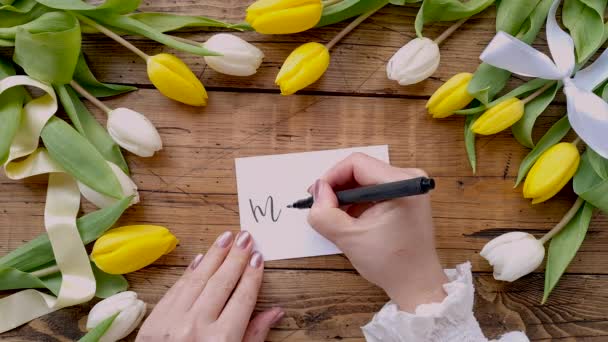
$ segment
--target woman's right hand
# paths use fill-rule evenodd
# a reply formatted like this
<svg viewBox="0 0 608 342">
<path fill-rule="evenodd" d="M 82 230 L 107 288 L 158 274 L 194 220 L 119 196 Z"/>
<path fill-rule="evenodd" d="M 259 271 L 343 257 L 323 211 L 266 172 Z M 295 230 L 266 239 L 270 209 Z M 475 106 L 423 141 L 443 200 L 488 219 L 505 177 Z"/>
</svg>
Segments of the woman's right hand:
<svg viewBox="0 0 608 342">
<path fill-rule="evenodd" d="M 384 289 L 392 300 L 398 304 L 401 310 L 413 312 L 418 305 L 433 302 L 441 302 L 446 295 L 442 285 L 448 281 L 443 271 L 435 250 L 430 198 L 428 194 L 391 200 L 377 203 L 353 205 L 347 208 L 339 208 L 334 190 L 338 190 L 408 179 L 427 175 L 422 170 L 397 168 L 364 154 L 355 153 L 336 165 L 312 185 L 309 189 L 314 198 L 314 204 L 309 213 L 309 223 L 321 234 L 336 244 L 344 253 L 363 277 Z"/>
</svg>

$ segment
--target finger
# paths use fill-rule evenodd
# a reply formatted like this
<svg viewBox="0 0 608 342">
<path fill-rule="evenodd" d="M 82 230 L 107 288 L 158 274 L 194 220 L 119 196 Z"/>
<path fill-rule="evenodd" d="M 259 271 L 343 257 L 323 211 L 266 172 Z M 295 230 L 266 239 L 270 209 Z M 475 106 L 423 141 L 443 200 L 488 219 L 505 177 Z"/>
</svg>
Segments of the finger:
<svg viewBox="0 0 608 342">
<path fill-rule="evenodd" d="M 206 255 L 198 260 L 196 258 L 190 266 L 180 281 L 182 282 L 181 286 L 177 289 L 178 295 L 171 301 L 171 305 L 180 308 L 185 308 L 184 312 L 190 310 L 196 300 L 202 292 L 208 281 L 219 268 L 227 256 L 233 241 L 233 233 L 228 231 L 220 235 L 208 251 Z"/>
<path fill-rule="evenodd" d="M 237 237 L 228 255 L 217 271 L 208 281 L 200 296 L 196 300 L 191 310 L 195 315 L 205 320 L 209 320 L 214 321 L 218 318 L 231 294 L 235 288 L 250 258 L 253 245 L 250 233 L 242 230 Z"/>
<path fill-rule="evenodd" d="M 360 204 L 355 204 L 350 206 L 346 211 L 351 217 L 358 218 L 366 211 L 370 208 L 376 204 L 377 203 L 364 203 Z"/>
<path fill-rule="evenodd" d="M 271 327 L 278 323 L 284 316 L 284 311 L 280 308 L 272 308 L 274 309 L 267 310 L 257 315 L 249 324 L 246 331 L 242 341 L 245 342 L 264 342 L 269 332 Z"/>
<path fill-rule="evenodd" d="M 241 340 L 249 322 L 256 303 L 263 277 L 263 256 L 258 252 L 254 252 L 237 286 L 221 314 L 219 320 L 220 324 L 225 324 L 231 327 L 231 329 L 240 333 L 239 340 Z"/>
<path fill-rule="evenodd" d="M 329 183 L 332 188 L 338 188 L 348 184 L 354 183 L 364 186 L 418 177 L 426 174 L 420 169 L 408 169 L 396 168 L 385 162 L 362 153 L 354 153 L 334 166 L 333 168 L 326 172 L 322 178 Z"/>
<path fill-rule="evenodd" d="M 338 201 L 334 192 L 327 182 L 323 180 L 318 180 L 313 187 L 313 194 L 314 202 L 308 216 L 308 221 L 312 227 L 325 237 L 332 241 L 336 239 L 341 231 L 346 227 L 350 227 L 355 219 L 350 216 L 338 207 Z"/>
</svg>

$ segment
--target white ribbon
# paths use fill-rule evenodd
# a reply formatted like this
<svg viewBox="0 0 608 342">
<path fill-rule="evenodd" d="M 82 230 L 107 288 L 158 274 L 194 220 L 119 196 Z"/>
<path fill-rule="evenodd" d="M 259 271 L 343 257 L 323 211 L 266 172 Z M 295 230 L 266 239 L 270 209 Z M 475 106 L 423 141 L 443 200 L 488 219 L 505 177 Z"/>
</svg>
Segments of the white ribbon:
<svg viewBox="0 0 608 342">
<path fill-rule="evenodd" d="M 555 0 L 550 9 L 547 19 L 546 28 L 547 40 L 552 59 L 551 58 L 505 32 L 498 32 L 480 56 L 481 61 L 522 76 L 541 78 L 551 80 L 558 80 L 563 82 L 567 103 L 568 118 L 572 127 L 584 142 L 603 157 L 608 159 L 608 104 L 600 97 L 592 93 L 593 89 L 608 78 L 608 50 L 604 51 L 596 61 L 586 68 L 579 71 L 572 77 L 576 65 L 574 50 L 574 43 L 570 35 L 560 28 L 555 16 L 561 0 Z"/>
</svg>

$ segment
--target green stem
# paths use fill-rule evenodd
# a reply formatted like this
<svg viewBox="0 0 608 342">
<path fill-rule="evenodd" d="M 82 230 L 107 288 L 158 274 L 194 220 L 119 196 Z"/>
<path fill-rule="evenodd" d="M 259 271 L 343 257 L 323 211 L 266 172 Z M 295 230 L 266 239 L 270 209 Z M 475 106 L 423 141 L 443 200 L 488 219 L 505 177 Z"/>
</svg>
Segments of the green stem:
<svg viewBox="0 0 608 342">
<path fill-rule="evenodd" d="M 108 107 L 102 102 L 95 97 L 87 91 L 75 81 L 73 79 L 70 83 L 70 86 L 80 94 L 96 106 L 102 110 L 107 114 L 111 112 L 113 110 L 112 109 Z"/>
<path fill-rule="evenodd" d="M 528 96 L 522 100 L 522 101 L 524 105 L 528 103 L 543 93 L 555 84 L 555 82 L 549 82 L 542 87 L 538 89 L 533 93 Z"/>
<path fill-rule="evenodd" d="M 324 0 L 322 3 L 324 8 L 331 6 L 338 3 L 342 2 L 344 0 Z"/>
<path fill-rule="evenodd" d="M 352 22 L 334 37 L 330 42 L 326 44 L 326 48 L 329 50 L 338 42 L 343 38 L 366 19 L 387 4 L 384 1 L 381 5 L 361 15 Z"/>
<path fill-rule="evenodd" d="M 32 272 L 30 274 L 36 277 L 41 278 L 49 275 L 54 274 L 61 271 L 57 265 L 54 265 L 49 267 Z"/>
<path fill-rule="evenodd" d="M 579 197 L 573 205 L 557 224 L 539 240 L 543 244 L 545 243 L 561 231 L 570 221 L 576 214 L 585 201 Z"/>
<path fill-rule="evenodd" d="M 575 140 L 572 141 L 572 144 L 576 147 L 578 147 L 578 145 L 581 141 L 581 139 L 578 135 Z"/>
<path fill-rule="evenodd" d="M 453 24 L 434 40 L 435 43 L 439 45 L 440 44 L 446 39 L 454 32 L 465 22 L 470 18 L 468 17 L 466 18 L 460 19 L 460 20 Z"/>
</svg>

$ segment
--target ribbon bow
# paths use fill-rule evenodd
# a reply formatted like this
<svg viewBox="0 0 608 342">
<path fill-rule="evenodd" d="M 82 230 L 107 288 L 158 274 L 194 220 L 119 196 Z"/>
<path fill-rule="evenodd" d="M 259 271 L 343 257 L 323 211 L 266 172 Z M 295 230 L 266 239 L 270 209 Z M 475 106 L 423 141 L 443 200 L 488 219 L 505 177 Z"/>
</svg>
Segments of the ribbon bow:
<svg viewBox="0 0 608 342">
<path fill-rule="evenodd" d="M 499 31 L 479 57 L 482 61 L 494 66 L 522 76 L 562 81 L 564 85 L 564 90 L 567 100 L 567 110 L 569 122 L 574 130 L 584 142 L 603 157 L 608 159 L 608 104 L 602 99 L 591 91 L 608 77 L 608 49 L 604 51 L 596 61 L 586 68 L 579 71 L 572 77 L 576 66 L 573 41 L 569 34 L 560 28 L 555 16 L 561 0 L 554 0 L 547 17 L 546 30 L 547 40 L 550 52 L 552 58 L 537 50 L 507 33 Z"/>
</svg>

